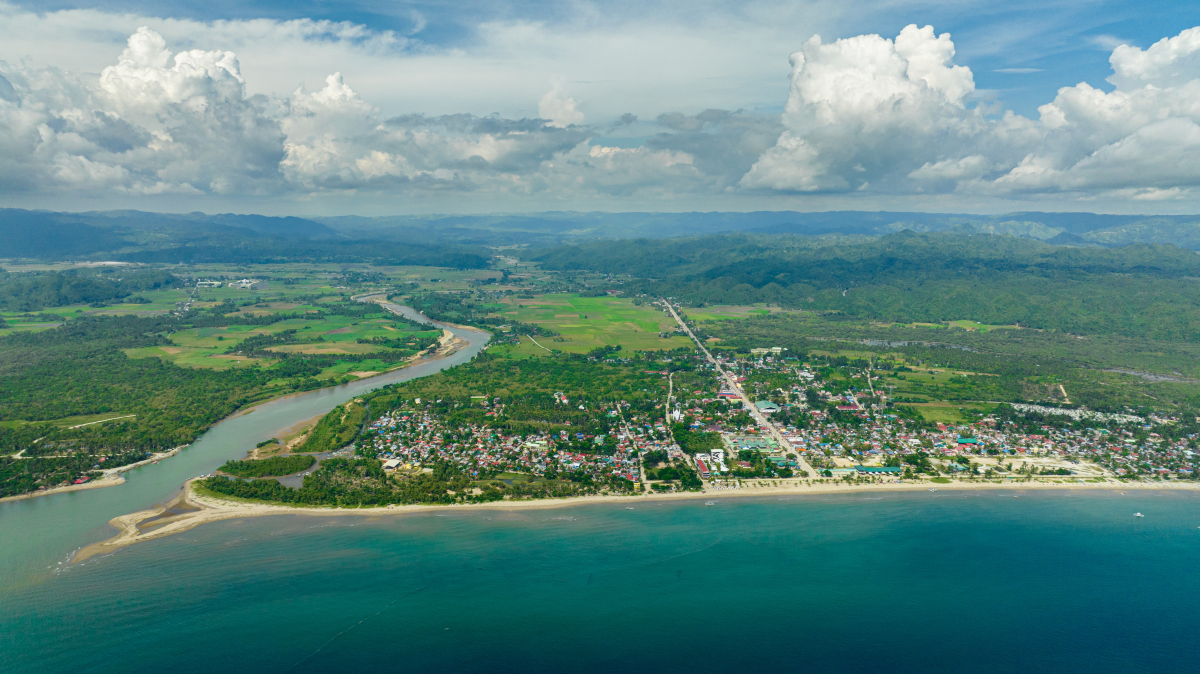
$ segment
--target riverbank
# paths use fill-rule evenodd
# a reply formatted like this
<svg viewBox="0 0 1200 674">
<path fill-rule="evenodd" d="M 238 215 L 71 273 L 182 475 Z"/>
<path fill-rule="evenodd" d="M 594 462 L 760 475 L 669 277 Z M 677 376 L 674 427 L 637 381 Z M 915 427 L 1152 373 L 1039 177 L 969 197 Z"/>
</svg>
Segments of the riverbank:
<svg viewBox="0 0 1200 674">
<path fill-rule="evenodd" d="M 180 495 L 164 506 L 117 517 L 109 522 L 120 531 L 114 538 L 81 548 L 70 561 L 79 562 L 98 555 L 107 554 L 126 546 L 184 532 L 206 523 L 234 519 L 275 515 L 334 516 L 372 516 L 403 515 L 433 511 L 554 509 L 597 504 L 611 504 L 629 507 L 637 504 L 658 501 L 714 500 L 727 498 L 770 497 L 863 493 L 930 491 L 1012 491 L 1017 498 L 1021 492 L 1057 490 L 1064 491 L 1093 490 L 1125 491 L 1144 490 L 1200 491 L 1200 484 L 1178 482 L 1123 482 L 1111 481 L 1102 483 L 1040 482 L 978 482 L 956 481 L 937 483 L 925 481 L 872 484 L 808 483 L 799 480 L 792 483 L 680 493 L 596 496 L 446 505 L 397 505 L 364 508 L 298 507 L 220 498 L 214 495 L 198 493 L 189 479 Z"/>
<path fill-rule="evenodd" d="M 82 484 L 72 484 L 15 496 L 0 498 L 0 503 L 25 499 L 54 494 L 115 486 L 122 484 L 126 481 L 122 473 L 174 456 L 190 445 L 185 444 L 166 451 L 153 454 L 148 458 L 141 461 L 105 470 L 100 477 Z"/>
<path fill-rule="evenodd" d="M 189 445 L 185 444 L 167 451 L 154 454 L 148 459 L 116 468 L 105 470 L 100 477 L 82 484 L 71 484 L 14 496 L 0 498 L 0 503 L 69 492 L 118 486 L 127 482 L 121 473 L 174 456 Z M 367 381 L 393 374 L 418 364 L 432 362 L 446 358 L 469 346 L 470 342 L 461 338 L 448 330 L 443 329 L 438 348 L 429 354 L 420 354 L 405 360 L 403 365 L 357 380 Z M 298 391 L 263 399 L 236 411 L 218 423 L 252 413 L 261 406 L 309 393 L 309 391 Z M 307 423 L 314 423 L 324 415 L 317 415 Z"/>
</svg>

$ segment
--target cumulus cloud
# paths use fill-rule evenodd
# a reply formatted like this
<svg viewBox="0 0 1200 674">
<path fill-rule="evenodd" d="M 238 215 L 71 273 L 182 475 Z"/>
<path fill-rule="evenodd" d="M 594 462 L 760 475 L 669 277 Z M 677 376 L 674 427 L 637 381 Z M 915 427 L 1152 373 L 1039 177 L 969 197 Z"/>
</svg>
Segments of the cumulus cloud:
<svg viewBox="0 0 1200 674">
<path fill-rule="evenodd" d="M 652 174 L 691 162 L 685 153 L 648 150 L 617 156 L 591 150 L 574 101 L 557 89 L 541 101 L 548 119 L 510 119 L 463 114 L 435 116 L 411 115 L 382 119 L 379 110 L 362 99 L 338 72 L 328 76 L 320 89 L 299 88 L 283 99 L 248 94 L 237 56 L 229 51 L 186 50 L 173 54 L 160 34 L 143 26 L 132 35 L 120 55 L 93 80 L 56 71 L 0 64 L 0 176 L 9 191 L 69 189 L 77 193 L 114 191 L 147 194 L 281 194 L 298 192 L 496 190 L 527 194 L 573 183 L 607 191 L 637 191 L 639 184 L 660 185 L 663 181 Z"/>
<path fill-rule="evenodd" d="M 1113 92 L 1107 92 L 1084 83 L 1060 89 L 1053 101 L 1040 107 L 1037 121 L 1009 112 L 998 114 L 972 101 L 973 77 L 969 70 L 953 63 L 955 48 L 948 34 L 936 35 L 932 27 L 907 26 L 893 41 L 871 34 L 825 43 L 817 35 L 792 56 L 791 88 L 782 121 L 784 128 L 773 147 L 763 153 L 739 183 L 742 188 L 791 192 L 836 192 L 865 191 L 889 194 L 944 193 L 1014 197 L 1041 194 L 1156 199 L 1187 196 L 1200 180 L 1200 28 L 1188 29 L 1145 50 L 1121 44 L 1111 54 Z"/>
<path fill-rule="evenodd" d="M 253 94 L 239 57 L 229 50 L 171 49 L 161 34 L 144 26 L 130 35 L 123 50 L 95 75 L 0 62 L 0 190 L 15 193 L 242 196 L 446 194 L 537 196 L 581 202 L 612 197 L 682 197 L 740 194 L 769 199 L 780 195 L 876 195 L 882 198 L 951 194 L 963 199 L 1093 198 L 1156 201 L 1196 198 L 1200 177 L 1200 27 L 1142 49 L 1121 44 L 1111 52 L 1112 75 L 1105 90 L 1085 83 L 1060 89 L 1034 120 L 978 102 L 972 71 L 954 62 L 956 48 L 949 35 L 911 25 L 893 39 L 867 34 L 826 43 L 816 35 L 791 56 L 790 86 L 783 113 L 713 109 L 642 117 L 629 113 L 590 125 L 560 81 L 537 100 L 538 115 L 521 118 L 470 114 L 385 114 L 336 71 L 314 88 L 301 86 L 284 95 Z"/>
<path fill-rule="evenodd" d="M 553 88 L 541 97 L 538 104 L 538 112 L 540 117 L 549 121 L 551 125 L 558 127 L 564 127 L 581 124 L 584 119 L 584 114 L 578 110 L 578 102 L 574 99 L 566 96 L 560 84 L 556 84 Z"/>
<path fill-rule="evenodd" d="M 227 52 L 192 50 L 171 55 L 160 35 L 144 28 L 131 35 L 116 64 L 104 69 L 95 83 L 51 69 L 37 70 L 0 64 L 0 69 L 13 88 L 13 94 L 0 102 L 0 141 L 7 149 L 0 157 L 0 168 L 10 189 L 34 189 L 47 186 L 77 189 L 113 189 L 135 194 L 184 193 L 269 193 L 277 190 L 282 178 L 278 165 L 284 154 L 284 138 L 279 123 L 266 115 L 261 101 L 246 95 L 236 56 Z"/>
</svg>

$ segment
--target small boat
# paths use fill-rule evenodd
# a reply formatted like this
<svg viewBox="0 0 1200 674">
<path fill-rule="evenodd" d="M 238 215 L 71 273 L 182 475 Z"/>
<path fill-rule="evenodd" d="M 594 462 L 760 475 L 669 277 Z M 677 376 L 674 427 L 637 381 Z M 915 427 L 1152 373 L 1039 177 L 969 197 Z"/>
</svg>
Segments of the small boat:
<svg viewBox="0 0 1200 674">
<path fill-rule="evenodd" d="M 1141 513 L 1139 512 L 1134 514 L 1134 517 L 1141 518 L 1142 518 L 1145 516 Z"/>
<path fill-rule="evenodd" d="M 712 501 L 708 501 L 704 504 L 707 506 L 712 506 L 716 504 Z"/>
<path fill-rule="evenodd" d="M 932 492 L 936 492 L 939 491 L 935 488 L 930 488 L 929 491 Z"/>
</svg>

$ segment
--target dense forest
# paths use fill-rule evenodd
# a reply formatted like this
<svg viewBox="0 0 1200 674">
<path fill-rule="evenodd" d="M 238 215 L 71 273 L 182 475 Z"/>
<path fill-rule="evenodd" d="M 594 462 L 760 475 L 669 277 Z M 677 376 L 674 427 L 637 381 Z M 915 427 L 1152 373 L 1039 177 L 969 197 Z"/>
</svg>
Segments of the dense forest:
<svg viewBox="0 0 1200 674">
<path fill-rule="evenodd" d="M 220 472 L 239 477 L 252 478 L 289 475 L 309 468 L 317 461 L 311 456 L 304 455 L 302 456 L 277 456 L 264 459 L 232 460 L 228 461 L 219 468 Z"/>
<path fill-rule="evenodd" d="M 99 272 L 82 272 L 75 270 L 61 272 L 8 274 L 0 273 L 0 310 L 13 311 L 37 311 L 45 308 L 76 304 L 97 304 L 120 300 L 137 300 L 133 293 L 183 286 L 183 280 L 164 270 L 148 270 L 106 269 Z"/>
<path fill-rule="evenodd" d="M 296 448 L 296 452 L 328 452 L 340 449 L 350 443 L 361 431 L 368 413 L 368 407 L 359 401 L 353 401 L 337 406 L 323 417 L 308 434 L 304 442 Z"/>
<path fill-rule="evenodd" d="M 322 364 L 305 358 L 282 358 L 273 367 L 218 370 L 184 368 L 156 358 L 130 359 L 121 349 L 172 345 L 166 336 L 172 331 L 197 325 L 270 323 L 278 317 L 228 318 L 216 311 L 197 311 L 185 317 L 83 316 L 51 330 L 0 337 L 0 455 L 7 457 L 22 450 L 24 459 L 0 458 L 0 496 L 26 492 L 34 485 L 51 485 L 88 474 L 101 462 L 106 469 L 141 459 L 148 454 L 191 442 L 207 427 L 249 403 L 284 392 L 321 386 L 313 377 L 321 372 Z M 122 416 L 114 421 L 84 426 L 56 421 L 85 415 Z"/>
<path fill-rule="evenodd" d="M 690 305 L 767 303 L 884 321 L 929 322 L 969 319 L 984 323 L 1058 330 L 1081 335 L 1110 334 L 1134 338 L 1192 342 L 1200 340 L 1200 255 L 1169 245 L 1134 245 L 1118 248 L 1056 246 L 1032 240 L 989 235 L 921 234 L 906 231 L 877 239 L 731 235 L 680 239 L 593 243 L 547 251 L 537 257 L 542 264 L 552 269 L 577 269 L 631 275 L 638 280 L 625 285 L 628 291 L 675 297 Z"/>
</svg>

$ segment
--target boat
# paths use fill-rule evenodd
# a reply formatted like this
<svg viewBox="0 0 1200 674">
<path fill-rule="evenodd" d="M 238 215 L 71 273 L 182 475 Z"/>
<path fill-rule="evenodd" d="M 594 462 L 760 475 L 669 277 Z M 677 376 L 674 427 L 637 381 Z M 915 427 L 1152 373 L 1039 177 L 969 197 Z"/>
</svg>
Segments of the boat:
<svg viewBox="0 0 1200 674">
<path fill-rule="evenodd" d="M 1139 512 L 1134 514 L 1134 517 L 1141 518 L 1142 518 L 1145 516 L 1141 513 Z"/>
<path fill-rule="evenodd" d="M 705 505 L 708 506 L 712 506 L 716 504 L 712 501 L 706 501 Z"/>
<path fill-rule="evenodd" d="M 932 492 L 936 492 L 939 491 L 935 488 L 930 488 L 929 491 Z"/>
</svg>

